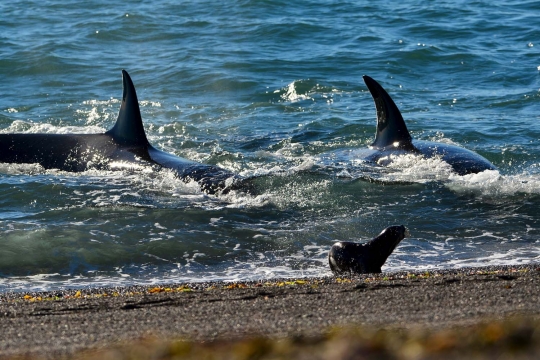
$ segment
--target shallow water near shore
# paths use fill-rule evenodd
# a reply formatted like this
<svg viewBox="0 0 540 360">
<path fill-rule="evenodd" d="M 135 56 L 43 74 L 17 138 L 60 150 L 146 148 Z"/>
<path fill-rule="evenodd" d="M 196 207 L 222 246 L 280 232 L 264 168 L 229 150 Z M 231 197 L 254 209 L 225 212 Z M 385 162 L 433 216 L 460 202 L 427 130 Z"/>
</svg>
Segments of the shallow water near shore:
<svg viewBox="0 0 540 360">
<path fill-rule="evenodd" d="M 539 261 L 540 205 L 540 26 L 536 18 L 540 8 L 537 2 L 454 2 L 437 4 L 380 2 L 373 6 L 362 2 L 333 1 L 289 3 L 262 1 L 233 1 L 217 5 L 203 0 L 175 5 L 162 1 L 129 6 L 98 1 L 90 8 L 57 1 L 14 1 L 0 6 L 0 88 L 0 132 L 99 133 L 111 128 L 117 116 L 122 88 L 120 69 L 128 70 L 135 84 L 149 141 L 160 149 L 199 162 L 215 164 L 245 176 L 262 175 L 256 182 L 258 196 L 236 192 L 216 197 L 202 194 L 195 184 L 185 184 L 167 172 L 154 173 L 149 169 L 87 172 L 76 174 L 43 169 L 35 165 L 0 164 L 0 291 L 49 290 L 87 286 L 110 286 L 172 282 L 257 280 L 263 278 L 324 276 L 330 273 L 326 257 L 332 243 L 339 240 L 361 241 L 374 237 L 387 225 L 405 224 L 413 236 L 404 240 L 387 262 L 383 271 L 459 268 L 469 266 L 526 264 Z M 443 161 L 406 156 L 396 159 L 389 168 L 375 168 L 327 154 L 369 146 L 375 134 L 375 105 L 361 78 L 364 73 L 379 81 L 398 104 L 413 138 L 461 145 L 489 159 L 499 170 L 464 176 L 455 175 Z"/>
</svg>

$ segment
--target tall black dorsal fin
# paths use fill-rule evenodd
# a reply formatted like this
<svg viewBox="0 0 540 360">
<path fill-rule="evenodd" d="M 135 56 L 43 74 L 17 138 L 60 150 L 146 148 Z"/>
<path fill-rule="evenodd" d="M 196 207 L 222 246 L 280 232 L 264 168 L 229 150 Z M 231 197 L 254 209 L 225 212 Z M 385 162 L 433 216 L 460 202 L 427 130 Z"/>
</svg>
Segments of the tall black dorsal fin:
<svg viewBox="0 0 540 360">
<path fill-rule="evenodd" d="M 119 144 L 131 146 L 145 146 L 149 145 L 143 125 L 135 87 L 128 73 L 124 70 L 122 70 L 123 82 L 123 93 L 121 105 L 118 117 L 116 123 L 113 128 L 106 132 L 108 134 L 112 136 Z"/>
<path fill-rule="evenodd" d="M 398 108 L 392 99 L 379 83 L 365 74 L 363 78 L 372 96 L 375 103 L 377 114 L 377 126 L 376 137 L 372 147 L 383 148 L 391 146 L 402 148 L 407 148 L 412 147 L 412 139 L 408 131 L 402 116 Z"/>
</svg>

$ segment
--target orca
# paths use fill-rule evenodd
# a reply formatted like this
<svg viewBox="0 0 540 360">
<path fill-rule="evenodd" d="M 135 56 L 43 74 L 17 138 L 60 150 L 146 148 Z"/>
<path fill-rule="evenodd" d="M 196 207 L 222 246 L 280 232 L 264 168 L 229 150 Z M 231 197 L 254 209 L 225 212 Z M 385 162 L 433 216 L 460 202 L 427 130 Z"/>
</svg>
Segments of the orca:
<svg viewBox="0 0 540 360">
<path fill-rule="evenodd" d="M 335 275 L 346 274 L 351 274 L 382 273 L 382 267 L 388 258 L 400 242 L 406 237 L 410 236 L 408 229 L 402 225 L 393 225 L 385 229 L 376 237 L 366 243 L 346 242 L 337 242 L 331 248 L 328 255 L 329 265 L 332 271 Z"/>
<path fill-rule="evenodd" d="M 390 96 L 377 81 L 364 74 L 363 79 L 367 86 L 375 103 L 377 120 L 376 134 L 375 139 L 368 149 L 358 149 L 343 151 L 336 155 L 346 159 L 353 158 L 363 160 L 369 163 L 385 166 L 392 162 L 392 156 L 408 154 L 416 154 L 428 158 L 438 157 L 451 166 L 453 171 L 459 175 L 478 173 L 487 170 L 498 170 L 495 166 L 483 157 L 471 151 L 458 146 L 437 142 L 414 140 L 410 134 L 400 111 Z"/>
<path fill-rule="evenodd" d="M 82 172 L 90 169 L 113 170 L 117 168 L 115 164 L 122 163 L 130 167 L 137 168 L 141 166 L 149 166 L 156 170 L 169 169 L 173 171 L 177 177 L 185 182 L 196 181 L 203 192 L 209 194 L 226 193 L 234 189 L 240 189 L 244 188 L 243 178 L 217 166 L 199 163 L 170 154 L 157 149 L 149 143 L 144 129 L 135 87 L 127 71 L 122 70 L 123 84 L 123 92 L 121 106 L 116 123 L 109 131 L 99 134 L 22 134 L 18 133 L 0 134 L 0 163 L 36 163 L 47 169 L 57 169 L 69 172 Z"/>
</svg>

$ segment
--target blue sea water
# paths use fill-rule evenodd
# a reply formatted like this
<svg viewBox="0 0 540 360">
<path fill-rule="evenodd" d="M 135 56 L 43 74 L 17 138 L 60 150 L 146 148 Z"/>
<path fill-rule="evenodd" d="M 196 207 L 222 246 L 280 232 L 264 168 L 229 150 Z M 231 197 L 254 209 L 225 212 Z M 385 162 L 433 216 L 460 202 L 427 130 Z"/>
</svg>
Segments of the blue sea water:
<svg viewBox="0 0 540 360">
<path fill-rule="evenodd" d="M 261 175 L 262 193 L 256 196 L 236 193 L 215 197 L 202 194 L 195 185 L 183 183 L 167 172 L 90 171 L 78 174 L 43 169 L 36 165 L 0 164 L 0 291 L 52 290 L 61 288 L 161 283 L 175 281 L 238 280 L 330 275 L 326 252 L 336 240 L 362 241 L 377 235 L 386 225 L 405 224 L 411 232 L 385 264 L 384 271 L 533 263 L 540 261 L 540 3 L 536 1 L 377 1 L 267 1 L 263 0 L 114 2 L 100 1 L 15 0 L 0 3 L 0 133 L 97 133 L 111 128 L 116 118 L 122 91 L 121 68 L 129 71 L 135 83 L 148 138 L 158 148 L 192 160 L 217 165 L 243 175 Z M 500 170 L 465 176 L 454 175 L 442 161 L 403 156 L 387 169 L 365 178 L 365 169 L 353 163 L 321 161 L 329 151 L 368 147 L 375 134 L 375 106 L 361 78 L 364 73 L 379 81 L 396 101 L 414 138 L 461 145 L 489 159 Z"/>
</svg>

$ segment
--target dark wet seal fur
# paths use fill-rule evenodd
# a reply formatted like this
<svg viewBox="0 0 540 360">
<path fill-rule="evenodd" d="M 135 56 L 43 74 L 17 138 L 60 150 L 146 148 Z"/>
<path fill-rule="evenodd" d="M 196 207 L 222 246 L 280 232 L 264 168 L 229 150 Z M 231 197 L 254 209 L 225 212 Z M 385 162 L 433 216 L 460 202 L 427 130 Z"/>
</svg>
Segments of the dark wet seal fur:
<svg viewBox="0 0 540 360">
<path fill-rule="evenodd" d="M 335 243 L 330 250 L 328 257 L 331 270 L 337 275 L 351 273 L 363 274 L 370 273 L 381 273 L 381 268 L 393 251 L 402 240 L 410 234 L 404 225 L 395 225 L 386 228 L 376 237 L 366 243 L 342 242 Z"/>
</svg>

